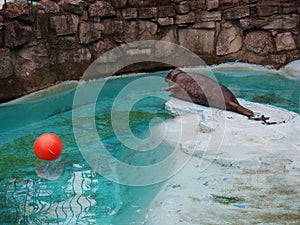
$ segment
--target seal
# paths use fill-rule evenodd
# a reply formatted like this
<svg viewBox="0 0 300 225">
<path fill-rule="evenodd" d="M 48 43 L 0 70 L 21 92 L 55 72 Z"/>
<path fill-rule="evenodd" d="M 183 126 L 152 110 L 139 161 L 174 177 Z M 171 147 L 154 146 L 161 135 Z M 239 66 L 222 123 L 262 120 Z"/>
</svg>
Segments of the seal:
<svg viewBox="0 0 300 225">
<path fill-rule="evenodd" d="M 227 88 L 221 84 L 214 80 L 208 77 L 201 74 L 193 73 L 187 73 L 177 68 L 169 72 L 167 76 L 166 75 L 165 80 L 169 85 L 169 87 L 163 88 L 160 90 L 165 91 L 171 91 L 172 96 L 186 101 L 193 102 L 197 104 L 217 108 L 237 112 L 250 118 L 254 116 L 254 112 L 240 105 L 238 101 L 232 92 Z"/>
</svg>

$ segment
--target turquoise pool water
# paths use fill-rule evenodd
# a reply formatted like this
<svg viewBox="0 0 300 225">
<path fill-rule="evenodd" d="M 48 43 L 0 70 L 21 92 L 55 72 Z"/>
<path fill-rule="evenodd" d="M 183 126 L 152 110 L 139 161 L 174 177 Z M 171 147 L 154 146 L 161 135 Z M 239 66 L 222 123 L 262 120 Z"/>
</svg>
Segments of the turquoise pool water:
<svg viewBox="0 0 300 225">
<path fill-rule="evenodd" d="M 8 104 L 0 105 L 0 152 L 1 156 L 0 167 L 0 224 L 141 224 L 144 219 L 147 207 L 160 188 L 161 184 L 156 184 L 143 187 L 132 187 L 117 184 L 97 174 L 83 158 L 78 148 L 74 137 L 72 123 L 72 107 L 76 84 L 71 84 L 64 88 L 35 97 L 30 97 Z M 168 119 L 172 117 L 164 108 L 164 104 L 169 95 L 159 89 L 167 85 L 162 81 L 167 72 L 154 73 L 108 80 L 97 99 L 95 120 L 98 134 L 111 155 L 127 163 L 145 166 L 161 161 L 172 153 L 172 149 L 163 143 L 155 149 L 147 154 L 143 152 L 137 153 L 123 145 L 116 137 L 111 126 L 110 112 L 114 101 L 121 89 L 132 82 L 142 77 L 155 76 L 162 80 L 158 83 L 148 83 L 142 88 L 132 88 L 132 92 L 128 96 L 128 100 L 133 96 L 145 96 L 154 94 L 161 97 L 151 97 L 143 98 L 135 103 L 129 114 L 129 125 L 132 132 L 138 137 L 144 137 L 149 135 L 149 122 L 154 118 Z M 229 87 L 237 97 L 252 101 L 275 105 L 299 113 L 300 81 L 291 80 L 272 72 L 268 73 L 250 70 L 238 70 L 218 69 L 213 71 L 218 81 Z M 52 132 L 61 137 L 64 145 L 63 153 L 59 160 L 52 162 L 37 160 L 33 153 L 33 143 L 38 136 L 46 132 Z M 120 122 L 126 108 L 125 102 L 123 111 L 121 106 L 116 114 L 120 116 Z M 83 84 L 88 88 L 94 82 Z"/>
</svg>

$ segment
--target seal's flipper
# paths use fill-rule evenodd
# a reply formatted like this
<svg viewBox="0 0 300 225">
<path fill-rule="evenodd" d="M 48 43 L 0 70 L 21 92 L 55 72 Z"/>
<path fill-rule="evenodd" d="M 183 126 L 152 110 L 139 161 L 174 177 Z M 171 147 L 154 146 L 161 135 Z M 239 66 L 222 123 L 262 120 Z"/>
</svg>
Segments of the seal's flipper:
<svg viewBox="0 0 300 225">
<path fill-rule="evenodd" d="M 170 87 L 162 88 L 161 91 L 170 91 L 170 90 L 178 88 L 178 85 L 176 84 L 171 85 Z"/>
<path fill-rule="evenodd" d="M 232 107 L 234 110 L 235 111 L 244 115 L 250 117 L 254 116 L 254 112 L 236 103 L 232 102 L 230 103 L 229 103 Z"/>
</svg>

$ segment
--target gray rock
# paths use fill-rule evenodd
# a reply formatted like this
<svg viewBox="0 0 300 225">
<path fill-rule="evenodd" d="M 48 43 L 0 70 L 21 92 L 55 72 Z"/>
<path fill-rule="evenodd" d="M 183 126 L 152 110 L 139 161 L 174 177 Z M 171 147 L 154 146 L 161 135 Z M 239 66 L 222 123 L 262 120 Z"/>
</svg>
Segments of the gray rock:
<svg viewBox="0 0 300 225">
<path fill-rule="evenodd" d="M 122 9 L 122 15 L 124 19 L 136 19 L 138 17 L 138 13 L 137 8 L 124 8 L 126 9 Z"/>
<path fill-rule="evenodd" d="M 36 32 L 37 38 L 41 39 L 42 38 L 47 38 L 49 34 L 49 16 L 43 12 L 39 12 L 37 15 L 36 26 Z"/>
<path fill-rule="evenodd" d="M 187 1 L 183 1 L 185 2 L 182 2 L 179 4 L 175 6 L 175 9 L 178 14 L 185 14 L 190 12 L 190 6 L 188 2 Z"/>
<path fill-rule="evenodd" d="M 104 1 L 96 1 L 95 3 L 90 5 L 88 9 L 89 15 L 91 17 L 109 17 L 117 15 L 114 9 L 111 4 L 108 3 Z"/>
<path fill-rule="evenodd" d="M 280 14 L 282 12 L 282 8 L 280 6 L 266 5 L 256 6 L 257 11 L 257 15 L 260 16 L 264 17 L 266 16 L 270 16 L 276 14 Z"/>
<path fill-rule="evenodd" d="M 260 28 L 265 24 L 267 23 L 267 20 L 263 18 L 244 18 L 239 20 L 241 26 L 244 30 L 248 30 L 254 28 Z"/>
<path fill-rule="evenodd" d="M 168 5 L 172 5 L 172 0 L 159 0 L 161 1 L 156 1 L 158 6 L 161 5 L 161 6 Z"/>
<path fill-rule="evenodd" d="M 44 11 L 46 13 L 53 13 L 55 14 L 59 12 L 60 11 L 60 7 L 59 6 L 56 2 L 49 0 L 43 0 L 39 2 L 36 5 L 39 9 Z"/>
<path fill-rule="evenodd" d="M 0 49 L 0 59 L 1 57 L 0 64 L 0 79 L 3 79 L 9 77 L 13 75 L 13 68 L 12 57 L 9 49 Z"/>
<path fill-rule="evenodd" d="M 248 4 L 251 3 L 255 3 L 259 1 L 257 0 L 243 0 L 241 1 Z"/>
<path fill-rule="evenodd" d="M 287 61 L 287 56 L 283 54 L 284 55 L 270 55 L 270 57 L 271 61 L 277 64 L 281 64 L 282 65 L 286 63 Z"/>
<path fill-rule="evenodd" d="M 300 32 L 296 37 L 295 41 L 297 46 L 297 48 L 299 48 L 300 50 Z"/>
<path fill-rule="evenodd" d="M 293 6 L 290 6 L 286 5 L 288 6 L 283 6 L 282 11 L 282 13 L 287 14 L 297 13 L 297 8 L 292 5 Z"/>
<path fill-rule="evenodd" d="M 56 31 L 57 36 L 61 36 L 73 34 L 76 34 L 78 29 L 79 17 L 75 15 L 63 15 L 59 16 L 54 16 L 50 17 L 50 27 Z"/>
<path fill-rule="evenodd" d="M 61 0 L 59 3 L 60 6 L 66 11 L 71 12 L 78 15 L 82 15 L 84 10 L 85 5 L 86 7 L 86 2 L 82 0 Z"/>
<path fill-rule="evenodd" d="M 286 32 L 284 33 L 280 33 L 276 35 L 275 39 L 277 51 L 292 50 L 296 49 L 296 45 L 295 41 L 292 36 L 292 33 L 290 32 Z"/>
<path fill-rule="evenodd" d="M 192 29 L 189 28 L 183 28 L 185 29 L 180 29 L 178 33 L 179 37 L 179 44 L 187 48 L 193 52 L 197 54 L 201 54 L 206 53 L 213 54 L 215 50 L 215 31 L 213 30 Z"/>
<path fill-rule="evenodd" d="M 175 54 L 177 46 L 171 43 L 176 43 L 176 31 L 175 29 L 171 29 L 159 40 L 162 41 L 166 41 L 164 42 L 159 42 L 156 44 L 155 45 L 155 56 L 158 58 L 162 58 L 170 56 Z"/>
<path fill-rule="evenodd" d="M 242 45 L 242 41 L 241 32 L 238 26 L 234 25 L 229 22 L 225 23 L 221 25 L 221 30 L 218 36 L 216 48 L 216 54 L 220 56 L 221 55 L 227 55 L 231 53 L 237 52 L 241 49 Z"/>
<path fill-rule="evenodd" d="M 219 5 L 222 7 L 230 7 L 235 6 L 239 4 L 239 0 L 219 0 Z"/>
<path fill-rule="evenodd" d="M 296 14 L 293 14 L 289 15 L 275 15 L 270 17 L 266 20 L 265 20 L 263 25 L 262 28 L 265 29 L 271 29 L 269 30 L 278 29 L 292 29 L 297 27 L 298 25 L 299 27 L 299 22 L 300 16 Z"/>
<path fill-rule="evenodd" d="M 2 16 L 5 18 L 10 19 L 16 18 L 20 21 L 27 24 L 31 24 L 34 23 L 36 17 L 37 9 L 36 7 L 30 4 L 28 4 L 25 2 L 8 2 L 7 5 L 7 7 L 3 8 Z"/>
<path fill-rule="evenodd" d="M 9 22 L 4 24 L 4 39 L 5 47 L 13 48 L 18 46 L 23 45 L 29 42 L 32 38 L 33 32 L 31 27 L 27 25 L 23 25 L 21 24 L 17 21 L 12 21 L 14 22 Z"/>
<path fill-rule="evenodd" d="M 79 42 L 82 44 L 87 44 L 100 39 L 101 37 L 101 31 L 104 30 L 104 26 L 100 23 L 93 23 L 81 22 L 79 28 Z"/>
<path fill-rule="evenodd" d="M 249 32 L 246 36 L 244 40 L 244 42 L 246 49 L 255 53 L 266 56 L 267 55 L 274 52 L 274 47 L 272 35 L 268 32 L 262 31 L 252 31 L 254 32 Z"/>
<path fill-rule="evenodd" d="M 204 28 L 208 29 L 212 29 L 216 27 L 216 22 L 212 21 L 207 21 L 205 22 L 196 22 L 193 26 L 193 28 L 197 29 Z"/>
<path fill-rule="evenodd" d="M 126 5 L 127 1 L 128 0 L 108 0 L 109 3 L 115 8 L 122 8 Z"/>
<path fill-rule="evenodd" d="M 104 27 L 103 32 L 102 30 L 103 35 L 112 35 L 123 34 L 124 28 L 124 21 L 120 20 L 109 19 L 105 19 L 102 23 Z"/>
<path fill-rule="evenodd" d="M 87 48 L 80 48 L 76 49 L 72 49 L 68 50 L 58 51 L 55 57 L 56 57 L 55 61 L 59 64 L 62 64 L 70 62 L 74 63 L 78 63 L 86 61 L 90 61 L 92 57 L 91 54 L 90 50 Z M 67 70 L 67 68 L 64 69 Z"/>
<path fill-rule="evenodd" d="M 139 0 L 128 0 L 128 5 L 131 7 L 138 7 L 139 6 L 138 1 Z"/>
<path fill-rule="evenodd" d="M 234 19 L 238 19 L 243 18 L 249 16 L 250 16 L 250 8 L 246 6 L 247 7 L 239 7 L 231 8 L 227 10 L 226 9 L 223 13 L 225 19 L 229 20 Z"/>
<path fill-rule="evenodd" d="M 202 21 L 220 21 L 222 19 L 222 15 L 221 11 L 206 11 L 202 12 L 199 16 L 199 19 Z"/>
<path fill-rule="evenodd" d="M 176 15 L 175 8 L 171 5 L 167 6 L 163 6 L 158 8 L 158 17 L 172 17 Z"/>
<path fill-rule="evenodd" d="M 108 52 L 109 50 L 114 48 L 117 47 L 114 41 L 110 39 L 103 39 L 102 41 L 102 39 L 94 43 L 93 44 L 91 50 L 92 48 L 93 53 L 95 56 L 97 58 L 103 54 L 104 53 Z"/>
<path fill-rule="evenodd" d="M 139 29 L 138 26 L 138 22 L 134 20 L 127 20 L 124 26 L 124 32 L 122 36 L 125 43 L 133 42 L 134 41 L 138 40 Z"/>
<path fill-rule="evenodd" d="M 165 18 L 158 18 L 158 21 L 159 25 L 164 26 L 166 26 L 174 24 L 174 19 L 172 18 L 167 17 Z"/>
<path fill-rule="evenodd" d="M 4 17 L 0 16 L 0 48 L 4 47 L 3 46 L 3 39 L 4 35 L 3 24 L 3 18 Z"/>
<path fill-rule="evenodd" d="M 206 6 L 207 10 L 214 10 L 219 8 L 219 0 L 206 0 Z"/>
<path fill-rule="evenodd" d="M 140 21 L 138 25 L 139 39 L 140 40 L 146 40 L 153 39 L 157 31 L 157 24 L 152 22 L 146 21 Z"/>
<path fill-rule="evenodd" d="M 156 18 L 158 14 L 158 11 L 156 7 L 150 7 L 146 8 L 140 8 L 139 11 L 139 18 L 145 19 L 148 18 Z"/>
<path fill-rule="evenodd" d="M 175 23 L 180 25 L 181 24 L 185 24 L 194 23 L 195 21 L 195 13 L 193 12 L 189 12 L 191 13 L 181 15 L 177 15 L 175 21 Z"/>
</svg>

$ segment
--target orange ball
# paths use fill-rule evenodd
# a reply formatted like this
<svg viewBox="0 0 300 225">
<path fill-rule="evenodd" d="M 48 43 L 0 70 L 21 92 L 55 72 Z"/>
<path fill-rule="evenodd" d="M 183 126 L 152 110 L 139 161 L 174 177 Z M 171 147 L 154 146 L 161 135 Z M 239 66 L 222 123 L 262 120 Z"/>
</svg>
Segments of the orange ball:
<svg viewBox="0 0 300 225">
<path fill-rule="evenodd" d="M 37 158 L 44 160 L 49 160 L 47 161 L 55 160 L 60 156 L 62 152 L 63 146 L 61 139 L 56 135 L 51 133 L 47 133 L 40 135 L 36 140 L 34 144 L 34 152 Z"/>
</svg>

